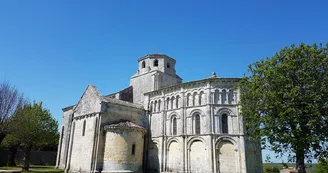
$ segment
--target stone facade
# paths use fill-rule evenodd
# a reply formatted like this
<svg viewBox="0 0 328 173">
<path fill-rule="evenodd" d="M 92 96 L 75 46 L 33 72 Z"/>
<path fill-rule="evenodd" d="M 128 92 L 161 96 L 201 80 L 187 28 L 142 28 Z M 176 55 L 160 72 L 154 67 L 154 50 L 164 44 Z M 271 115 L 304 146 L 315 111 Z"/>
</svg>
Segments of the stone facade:
<svg viewBox="0 0 328 173">
<path fill-rule="evenodd" d="M 184 83 L 180 77 L 176 75 L 175 68 L 176 61 L 172 58 L 161 54 L 151 54 L 138 59 L 139 67 L 137 72 L 130 80 L 130 87 L 110 95 L 102 96 L 95 86 L 89 85 L 77 104 L 63 109 L 63 122 L 57 159 L 57 167 L 62 168 L 69 172 L 147 172 L 152 173 L 167 172 L 206 173 L 262 173 L 262 166 L 261 147 L 259 141 L 249 141 L 245 135 L 245 127 L 238 108 L 239 92 L 235 87 L 240 79 L 236 78 L 219 78 L 214 75 L 206 79 Z M 123 127 L 122 124 L 130 124 Z"/>
</svg>

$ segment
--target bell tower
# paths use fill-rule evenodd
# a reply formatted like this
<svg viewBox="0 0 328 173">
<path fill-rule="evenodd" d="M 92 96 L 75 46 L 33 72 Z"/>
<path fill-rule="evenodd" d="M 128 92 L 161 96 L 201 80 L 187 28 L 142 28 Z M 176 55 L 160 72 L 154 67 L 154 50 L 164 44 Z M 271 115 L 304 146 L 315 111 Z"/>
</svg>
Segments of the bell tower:
<svg viewBox="0 0 328 173">
<path fill-rule="evenodd" d="M 130 84 L 133 88 L 133 103 L 144 104 L 144 93 L 145 93 L 160 89 L 166 86 L 182 83 L 182 79 L 176 74 L 175 68 L 176 60 L 164 54 L 150 54 L 145 56 L 138 59 L 138 69 L 137 73 L 130 78 Z"/>
</svg>

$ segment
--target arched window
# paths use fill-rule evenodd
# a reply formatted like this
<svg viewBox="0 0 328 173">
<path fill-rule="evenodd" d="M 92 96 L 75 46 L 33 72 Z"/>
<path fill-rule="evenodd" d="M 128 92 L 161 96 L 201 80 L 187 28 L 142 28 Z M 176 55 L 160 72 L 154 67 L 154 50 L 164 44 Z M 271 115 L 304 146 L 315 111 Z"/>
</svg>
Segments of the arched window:
<svg viewBox="0 0 328 173">
<path fill-rule="evenodd" d="M 172 135 L 177 135 L 177 118 L 174 116 L 171 121 L 172 125 Z"/>
<path fill-rule="evenodd" d="M 167 63 L 167 68 L 170 68 L 170 63 Z"/>
<path fill-rule="evenodd" d="M 171 109 L 174 109 L 174 102 L 175 98 L 173 96 L 171 99 Z"/>
<path fill-rule="evenodd" d="M 200 134 L 201 129 L 200 128 L 200 115 L 199 114 L 195 114 L 194 117 L 194 133 L 196 134 Z"/>
<path fill-rule="evenodd" d="M 176 98 L 176 108 L 179 108 L 179 95 L 177 95 Z"/>
<path fill-rule="evenodd" d="M 228 133 L 228 118 L 227 114 L 222 114 L 221 122 L 222 126 L 222 133 Z"/>
<path fill-rule="evenodd" d="M 136 147 L 134 143 L 132 146 L 132 151 L 131 153 L 134 157 L 135 153 L 135 147 Z"/>
<path fill-rule="evenodd" d="M 157 99 L 154 103 L 154 112 L 158 111 L 157 110 Z"/>
<path fill-rule="evenodd" d="M 227 97 L 226 92 L 226 90 L 222 90 L 221 96 L 222 94 L 221 98 L 222 104 L 225 104 L 227 98 L 225 97 Z"/>
<path fill-rule="evenodd" d="M 169 110 L 170 106 L 169 108 L 170 98 L 167 98 L 166 105 L 166 110 Z"/>
<path fill-rule="evenodd" d="M 85 134 L 86 122 L 86 120 L 83 121 L 82 132 L 82 136 L 86 135 Z"/>
<path fill-rule="evenodd" d="M 158 111 L 161 111 L 161 100 L 159 100 L 158 103 Z"/>
<path fill-rule="evenodd" d="M 142 68 L 145 68 L 145 61 L 143 61 L 142 64 Z"/>
<path fill-rule="evenodd" d="M 153 63 L 153 66 L 157 67 L 158 65 L 158 60 L 156 58 Z"/>
</svg>

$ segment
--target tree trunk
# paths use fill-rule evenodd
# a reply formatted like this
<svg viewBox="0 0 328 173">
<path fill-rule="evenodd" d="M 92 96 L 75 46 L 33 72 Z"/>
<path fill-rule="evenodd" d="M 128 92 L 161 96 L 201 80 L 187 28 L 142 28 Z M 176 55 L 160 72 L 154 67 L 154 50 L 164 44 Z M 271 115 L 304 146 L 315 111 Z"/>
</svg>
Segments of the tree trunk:
<svg viewBox="0 0 328 173">
<path fill-rule="evenodd" d="M 301 152 L 296 152 L 296 169 L 297 173 L 306 173 L 305 167 L 304 156 L 304 151 L 299 151 Z"/>
<path fill-rule="evenodd" d="M 23 164 L 22 171 L 24 172 L 28 172 L 29 170 L 30 156 L 31 146 L 26 146 L 28 147 L 24 147 L 24 151 Z"/>
<path fill-rule="evenodd" d="M 9 148 L 9 152 L 8 157 L 7 166 L 16 166 L 15 159 L 18 148 L 18 145 L 11 145 Z"/>
</svg>

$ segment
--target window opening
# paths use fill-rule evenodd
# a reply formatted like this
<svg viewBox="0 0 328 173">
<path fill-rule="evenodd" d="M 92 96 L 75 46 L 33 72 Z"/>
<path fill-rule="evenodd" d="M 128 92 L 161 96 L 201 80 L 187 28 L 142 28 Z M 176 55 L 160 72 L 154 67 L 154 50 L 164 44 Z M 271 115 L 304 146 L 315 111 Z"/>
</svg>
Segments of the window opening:
<svg viewBox="0 0 328 173">
<path fill-rule="evenodd" d="M 135 144 L 133 144 L 132 147 L 132 155 L 135 155 Z"/>
<path fill-rule="evenodd" d="M 83 122 L 82 132 L 82 136 L 86 135 L 85 134 L 85 131 L 86 121 L 85 119 Z"/>
<path fill-rule="evenodd" d="M 156 68 L 158 65 L 158 60 L 156 60 L 158 59 L 154 60 L 154 64 L 153 64 Z"/>
<path fill-rule="evenodd" d="M 222 133 L 228 133 L 228 127 L 227 114 L 223 114 L 222 117 Z"/>
<path fill-rule="evenodd" d="M 194 117 L 195 121 L 194 119 L 195 123 L 195 134 L 200 134 L 200 118 L 199 114 L 196 114 Z"/>
</svg>

